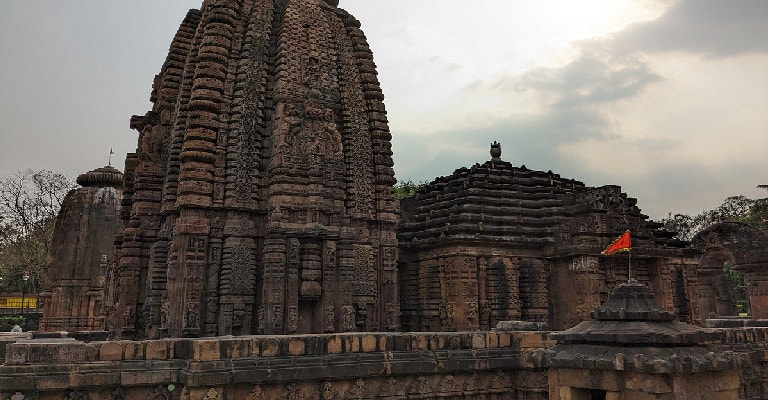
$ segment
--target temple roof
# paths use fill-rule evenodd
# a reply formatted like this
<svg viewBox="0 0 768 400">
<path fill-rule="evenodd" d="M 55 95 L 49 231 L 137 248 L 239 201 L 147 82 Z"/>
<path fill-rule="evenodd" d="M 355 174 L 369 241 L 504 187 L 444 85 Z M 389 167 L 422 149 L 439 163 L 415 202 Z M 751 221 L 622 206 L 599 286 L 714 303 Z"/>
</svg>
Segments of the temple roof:
<svg viewBox="0 0 768 400">
<path fill-rule="evenodd" d="M 77 178 L 77 183 L 82 186 L 87 187 L 109 187 L 122 188 L 123 180 L 123 173 L 111 166 L 105 166 L 80 175 Z"/>
<path fill-rule="evenodd" d="M 620 187 L 613 185 L 590 187 L 579 181 L 563 177 L 551 171 L 536 171 L 523 166 L 515 166 L 501 158 L 501 145 L 495 142 L 491 145 L 491 160 L 466 168 L 458 168 L 452 175 L 438 178 L 421 189 L 411 198 L 402 200 L 402 222 L 400 228 L 400 242 L 423 245 L 448 243 L 452 240 L 513 243 L 551 246 L 560 254 L 597 254 L 617 236 L 627 230 L 631 230 L 635 246 L 647 254 L 684 246 L 688 243 L 675 240 L 666 232 L 659 229 L 662 225 L 649 220 L 637 206 L 637 200 L 622 193 Z"/>
</svg>

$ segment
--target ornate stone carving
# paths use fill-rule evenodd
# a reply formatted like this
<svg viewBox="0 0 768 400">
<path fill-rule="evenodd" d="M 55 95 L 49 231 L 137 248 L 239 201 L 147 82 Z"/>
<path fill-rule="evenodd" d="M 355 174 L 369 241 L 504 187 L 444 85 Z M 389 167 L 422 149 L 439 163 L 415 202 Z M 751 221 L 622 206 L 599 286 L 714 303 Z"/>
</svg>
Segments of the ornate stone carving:
<svg viewBox="0 0 768 400">
<path fill-rule="evenodd" d="M 397 397 L 406 395 L 406 387 L 404 381 L 393 377 L 390 377 L 385 379 L 383 383 L 379 386 L 378 395 L 383 398 Z"/>
<path fill-rule="evenodd" d="M 420 376 L 415 378 L 408 388 L 407 393 L 410 395 L 417 395 L 424 396 L 432 393 L 432 389 L 429 383 L 427 378 L 424 376 Z"/>
<path fill-rule="evenodd" d="M 214 389 L 216 388 L 210 388 L 207 392 L 205 396 L 204 400 L 220 400 L 218 392 Z"/>
<path fill-rule="evenodd" d="M 254 386 L 251 391 L 246 400 L 265 400 L 262 387 L 261 385 L 254 385 Z"/>
<path fill-rule="evenodd" d="M 338 390 L 335 388 L 333 383 L 329 381 L 325 381 L 321 386 L 320 391 L 320 400 L 337 400 L 339 395 Z"/>
<path fill-rule="evenodd" d="M 353 382 L 345 393 L 344 398 L 346 400 L 361 400 L 365 398 L 366 394 L 365 385 L 365 381 L 362 379 L 358 379 Z"/>
<path fill-rule="evenodd" d="M 294 383 L 288 383 L 285 388 L 279 399 L 282 400 L 312 400 L 313 398 L 309 396 L 304 392 L 303 392 L 298 384 Z"/>
<path fill-rule="evenodd" d="M 386 115 L 370 49 L 351 16 L 323 2 L 258 2 L 241 6 L 231 2 L 212 2 L 202 11 L 191 12 L 173 42 L 170 55 L 153 85 L 153 107 L 146 116 L 133 118 L 132 125 L 139 130 L 138 153 L 127 162 L 125 211 L 121 216 L 124 226 L 119 255 L 120 292 L 112 302 L 118 316 L 114 328 L 122 339 L 143 337 L 135 323 L 121 317 L 131 306 L 148 305 L 147 335 L 190 336 L 238 333 L 321 333 L 332 330 L 326 307 L 334 306 L 334 331 L 342 328 L 343 307 L 363 303 L 369 309 L 364 326 L 372 328 L 386 326 L 385 303 L 397 304 L 396 266 L 391 249 L 381 258 L 384 246 L 395 247 L 397 219 L 393 189 L 394 177 Z M 167 253 L 149 262 L 150 248 L 160 237 L 169 242 Z M 238 298 L 245 304 L 239 313 L 233 309 Z M 162 311 L 161 295 L 168 299 L 168 311 Z M 321 317 L 303 319 L 305 310 Z M 152 277 L 151 283 L 139 282 L 138 277 Z M 344 322 L 345 331 L 357 326 Z"/>
<path fill-rule="evenodd" d="M 343 331 L 348 332 L 355 331 L 356 324 L 355 317 L 355 310 L 354 306 L 350 305 L 344 305 L 343 308 Z"/>
</svg>

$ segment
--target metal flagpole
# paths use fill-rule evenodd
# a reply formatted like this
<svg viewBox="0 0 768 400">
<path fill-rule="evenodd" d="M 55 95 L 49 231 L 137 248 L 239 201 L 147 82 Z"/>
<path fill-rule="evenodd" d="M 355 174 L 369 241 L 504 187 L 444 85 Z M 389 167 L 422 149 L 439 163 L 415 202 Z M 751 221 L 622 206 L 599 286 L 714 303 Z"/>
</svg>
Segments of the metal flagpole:
<svg viewBox="0 0 768 400">
<path fill-rule="evenodd" d="M 628 281 L 630 284 L 633 280 L 632 275 L 631 254 L 631 250 L 628 251 L 629 267 L 629 276 Z"/>
</svg>

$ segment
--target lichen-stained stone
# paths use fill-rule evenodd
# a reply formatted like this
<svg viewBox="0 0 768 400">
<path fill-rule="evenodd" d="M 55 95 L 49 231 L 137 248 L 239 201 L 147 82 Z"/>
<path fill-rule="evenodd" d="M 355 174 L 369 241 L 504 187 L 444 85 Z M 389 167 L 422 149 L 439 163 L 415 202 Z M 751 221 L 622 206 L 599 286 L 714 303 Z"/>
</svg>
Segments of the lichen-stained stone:
<svg viewBox="0 0 768 400">
<path fill-rule="evenodd" d="M 120 237 L 108 304 L 110 330 L 115 337 L 131 339 L 230 335 L 326 333 L 364 331 L 393 331 L 399 329 L 399 306 L 396 263 L 398 204 L 394 201 L 391 138 L 372 54 L 358 21 L 332 1 L 302 0 L 204 1 L 200 10 L 190 10 L 172 41 L 167 59 L 153 83 L 151 111 L 131 119 L 131 127 L 139 132 L 137 152 L 127 155 L 122 220 L 125 227 Z"/>
</svg>

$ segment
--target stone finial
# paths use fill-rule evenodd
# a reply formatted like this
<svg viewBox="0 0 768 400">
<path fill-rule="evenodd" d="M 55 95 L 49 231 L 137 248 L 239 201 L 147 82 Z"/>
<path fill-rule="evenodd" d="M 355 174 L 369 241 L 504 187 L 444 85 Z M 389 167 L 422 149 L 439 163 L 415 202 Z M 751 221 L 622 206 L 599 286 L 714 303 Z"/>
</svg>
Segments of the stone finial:
<svg viewBox="0 0 768 400">
<path fill-rule="evenodd" d="M 501 147 L 500 143 L 499 143 L 495 141 L 491 144 L 490 152 L 491 158 L 492 156 L 492 161 L 501 161 Z"/>
<path fill-rule="evenodd" d="M 78 184 L 84 187 L 114 187 L 120 189 L 122 188 L 123 180 L 123 173 L 111 166 L 106 166 L 88 172 L 84 174 L 79 175 L 76 180 Z"/>
</svg>

